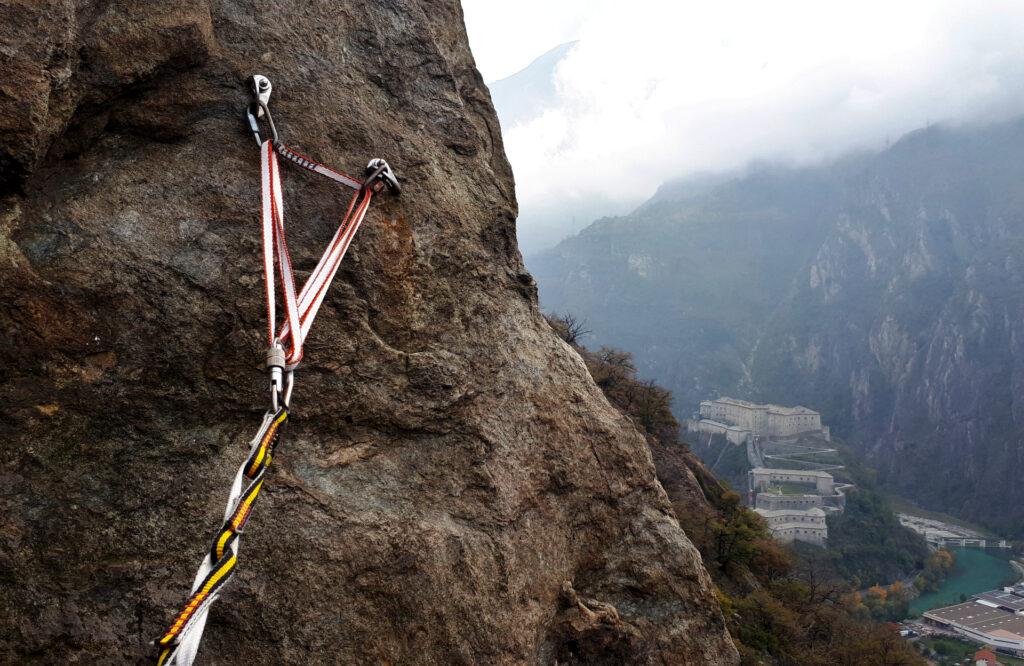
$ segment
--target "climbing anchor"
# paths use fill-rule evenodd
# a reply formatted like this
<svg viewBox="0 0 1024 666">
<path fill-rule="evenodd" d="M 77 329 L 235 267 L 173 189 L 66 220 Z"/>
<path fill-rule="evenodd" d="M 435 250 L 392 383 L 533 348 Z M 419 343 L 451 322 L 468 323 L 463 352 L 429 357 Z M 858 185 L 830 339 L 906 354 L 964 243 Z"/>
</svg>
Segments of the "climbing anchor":
<svg viewBox="0 0 1024 666">
<path fill-rule="evenodd" d="M 265 479 L 282 426 L 288 417 L 294 382 L 294 372 L 303 356 L 303 345 L 327 291 L 355 235 L 364 220 L 373 197 L 384 192 L 399 193 L 400 183 L 388 163 L 379 157 L 369 161 L 361 180 L 317 162 L 281 142 L 269 107 L 272 85 L 268 78 L 257 74 L 248 79 L 252 96 L 244 115 L 261 153 L 261 209 L 264 281 L 267 315 L 267 340 L 266 365 L 270 386 L 270 405 L 232 484 L 222 524 L 201 563 L 185 605 L 162 636 L 155 640 L 158 666 L 190 666 L 197 653 L 210 607 L 232 576 L 237 565 L 240 537 Z M 342 221 L 301 291 L 297 290 L 285 234 L 283 197 L 279 157 L 326 177 L 354 191 Z M 285 316 L 278 327 L 276 302 L 279 282 Z M 265 119 L 270 135 L 265 137 L 259 122 Z"/>
</svg>

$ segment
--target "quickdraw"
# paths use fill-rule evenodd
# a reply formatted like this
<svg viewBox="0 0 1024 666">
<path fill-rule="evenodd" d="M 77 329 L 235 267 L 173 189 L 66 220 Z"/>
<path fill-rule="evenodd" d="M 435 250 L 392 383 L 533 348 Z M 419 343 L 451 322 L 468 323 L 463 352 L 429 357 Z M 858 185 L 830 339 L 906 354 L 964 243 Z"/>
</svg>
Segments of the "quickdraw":
<svg viewBox="0 0 1024 666">
<path fill-rule="evenodd" d="M 246 109 L 246 119 L 261 152 L 261 210 L 264 277 L 268 326 L 266 363 L 270 380 L 271 404 L 256 435 L 250 443 L 248 456 L 237 472 L 229 494 L 224 520 L 201 564 L 192 586 L 189 598 L 166 632 L 156 640 L 158 666 L 190 666 L 197 653 L 210 607 L 233 574 L 238 562 L 239 539 L 264 482 L 281 427 L 288 417 L 295 370 L 303 356 L 303 344 L 332 281 L 354 237 L 365 217 L 372 197 L 385 191 L 399 193 L 399 182 L 387 162 L 380 158 L 369 161 L 362 181 L 326 166 L 302 154 L 281 142 L 269 108 L 272 85 L 266 77 L 255 74 L 250 80 L 253 99 Z M 355 191 L 340 225 L 301 291 L 296 291 L 294 275 L 286 242 L 279 156 L 310 171 L 320 174 Z M 275 281 L 280 283 L 284 317 L 278 331 Z M 265 119 L 271 135 L 264 139 L 259 119 Z"/>
</svg>

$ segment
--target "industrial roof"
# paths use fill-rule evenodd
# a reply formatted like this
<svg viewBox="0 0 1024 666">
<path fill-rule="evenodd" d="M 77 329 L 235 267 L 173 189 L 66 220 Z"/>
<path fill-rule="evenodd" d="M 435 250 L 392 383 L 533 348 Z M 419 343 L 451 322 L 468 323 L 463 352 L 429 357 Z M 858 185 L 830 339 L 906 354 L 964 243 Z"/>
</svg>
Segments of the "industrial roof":
<svg viewBox="0 0 1024 666">
<path fill-rule="evenodd" d="M 999 590 L 996 590 L 975 595 L 976 600 L 983 600 L 995 604 L 1000 607 L 1015 611 L 1024 610 L 1024 597 L 1012 593 Z"/>
<path fill-rule="evenodd" d="M 928 611 L 925 616 L 947 623 L 954 623 L 978 632 L 1011 640 L 1024 641 L 1024 616 L 1015 614 L 1002 608 L 995 608 L 972 601 Z"/>
</svg>

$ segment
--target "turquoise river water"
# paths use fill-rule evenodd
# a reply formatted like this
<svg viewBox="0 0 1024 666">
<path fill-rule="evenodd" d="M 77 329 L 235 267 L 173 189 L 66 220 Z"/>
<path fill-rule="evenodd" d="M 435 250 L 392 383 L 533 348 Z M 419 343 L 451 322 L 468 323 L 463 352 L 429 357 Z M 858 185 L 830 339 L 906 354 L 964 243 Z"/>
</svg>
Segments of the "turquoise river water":
<svg viewBox="0 0 1024 666">
<path fill-rule="evenodd" d="M 945 580 L 937 591 L 919 596 L 910 603 L 911 613 L 919 614 L 933 608 L 959 603 L 962 595 L 969 597 L 973 594 L 994 589 L 1014 578 L 1016 573 L 1009 562 L 1009 550 L 999 549 L 954 548 L 956 559 L 954 572 Z"/>
</svg>

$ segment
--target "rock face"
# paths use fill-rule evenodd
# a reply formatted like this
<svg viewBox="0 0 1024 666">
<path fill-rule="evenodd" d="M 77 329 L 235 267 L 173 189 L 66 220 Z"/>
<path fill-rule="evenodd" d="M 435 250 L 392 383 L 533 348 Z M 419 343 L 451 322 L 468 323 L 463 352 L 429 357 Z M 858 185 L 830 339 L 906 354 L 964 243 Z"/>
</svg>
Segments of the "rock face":
<svg viewBox="0 0 1024 666">
<path fill-rule="evenodd" d="M 181 3 L 12 3 L 1 9 L 0 93 L 0 326 L 4 330 L 0 478 L 0 661 L 119 663 L 141 659 L 179 606 L 222 510 L 229 483 L 269 397 L 259 365 L 264 324 L 259 265 L 257 148 L 241 124 L 246 77 L 257 70 L 275 82 L 274 115 L 284 139 L 333 165 L 356 170 L 374 155 L 388 158 L 405 182 L 402 198 L 377 200 L 322 309 L 297 376 L 294 409 L 267 486 L 243 540 L 239 573 L 211 613 L 201 663 L 297 663 L 466 664 L 606 660 L 610 663 L 734 663 L 737 658 L 698 554 L 682 532 L 655 474 L 644 439 L 599 393 L 578 356 L 553 334 L 538 312 L 534 284 L 515 247 L 513 183 L 489 97 L 471 59 L 457 2 L 421 0 L 374 3 L 208 3 L 200 0 Z M 292 256 L 302 278 L 314 264 L 339 217 L 344 194 L 316 176 L 285 167 Z"/>
<path fill-rule="evenodd" d="M 1024 119 L 983 127 L 931 128 L 910 134 L 880 154 L 856 156 L 826 167 L 799 169 L 763 166 L 740 178 L 670 185 L 632 216 L 600 222 L 532 262 L 546 308 L 569 311 L 586 320 L 599 340 L 634 351 L 641 371 L 674 391 L 681 415 L 689 416 L 702 398 L 721 394 L 810 406 L 823 412 L 826 422 L 872 458 L 888 488 L 935 508 L 978 520 L 1008 536 L 1024 536 L 1024 489 L 1018 476 L 1024 460 L 1024 255 L 1022 251 Z"/>
</svg>

